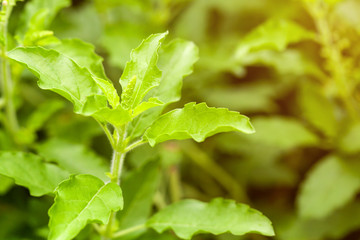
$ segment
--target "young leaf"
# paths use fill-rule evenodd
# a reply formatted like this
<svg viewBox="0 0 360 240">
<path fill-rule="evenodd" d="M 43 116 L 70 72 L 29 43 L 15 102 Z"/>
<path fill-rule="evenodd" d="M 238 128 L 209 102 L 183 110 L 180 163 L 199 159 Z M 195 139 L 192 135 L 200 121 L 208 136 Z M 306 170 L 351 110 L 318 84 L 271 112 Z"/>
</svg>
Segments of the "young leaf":
<svg viewBox="0 0 360 240">
<path fill-rule="evenodd" d="M 105 181 L 109 180 L 105 173 L 109 170 L 105 160 L 90 149 L 82 144 L 78 144 L 63 140 L 59 139 L 51 139 L 37 146 L 37 150 L 39 155 L 43 156 L 46 160 L 52 162 L 56 162 L 59 166 L 73 174 L 90 174 L 95 176 Z"/>
<path fill-rule="evenodd" d="M 248 53 L 252 51 L 256 51 L 266 49 L 271 49 L 279 51 L 283 51 L 289 44 L 294 43 L 305 40 L 313 39 L 315 35 L 311 32 L 307 30 L 295 23 L 287 20 L 281 19 L 272 19 L 262 24 L 251 32 L 244 38 L 242 39 L 237 48 L 235 54 L 235 58 L 239 60 Z"/>
<path fill-rule="evenodd" d="M 159 85 L 161 78 L 161 72 L 156 65 L 158 60 L 158 50 L 163 40 L 167 34 L 167 32 L 159 34 L 154 34 L 150 36 L 142 42 L 138 48 L 134 49 L 131 53 L 131 61 L 128 62 L 121 77 L 120 81 L 123 91 L 121 98 L 122 100 L 122 106 L 126 109 L 134 109 L 143 99 L 148 92 L 153 88 Z"/>
<path fill-rule="evenodd" d="M 160 85 L 152 90 L 154 93 L 149 95 L 153 96 L 158 97 L 162 102 L 167 103 L 175 102 L 179 100 L 181 96 L 182 81 L 184 77 L 190 75 L 193 70 L 193 66 L 198 59 L 199 51 L 195 44 L 191 42 L 180 39 L 172 41 L 168 44 L 160 49 L 159 67 L 162 72 L 161 82 Z"/>
<path fill-rule="evenodd" d="M 149 97 L 148 101 L 140 103 L 137 107 L 136 106 L 133 112 L 132 117 L 135 117 L 145 111 L 149 109 L 154 107 L 163 105 L 165 103 L 161 101 L 157 98 L 152 98 L 154 97 L 150 98 Z"/>
<path fill-rule="evenodd" d="M 123 206 L 123 201 L 121 189 L 117 184 L 111 182 L 106 184 L 99 179 L 91 175 L 73 175 L 67 180 L 61 183 L 56 190 L 55 202 L 49 211 L 50 220 L 49 225 L 50 231 L 48 240 L 69 240 L 74 238 L 88 223 L 95 222 L 106 224 L 109 220 L 111 211 L 119 211 Z"/>
<path fill-rule="evenodd" d="M 148 128 L 144 135 L 145 139 L 149 141 L 150 145 L 153 146 L 158 143 L 173 139 L 177 139 L 179 140 L 191 138 L 198 142 L 204 141 L 205 138 L 221 132 L 237 131 L 249 134 L 255 132 L 248 118 L 236 112 L 230 111 L 224 108 L 217 108 L 209 107 L 204 103 L 197 104 L 193 103 L 187 103 L 183 109 L 176 109 L 161 116 Z"/>
<path fill-rule="evenodd" d="M 57 14 L 61 9 L 71 5 L 71 0 L 34 0 L 29 2 L 25 6 L 25 10 L 21 16 L 20 23 L 17 30 L 17 35 L 23 38 L 27 31 L 38 31 L 45 30 L 51 23 Z"/>
<path fill-rule="evenodd" d="M 22 48 L 17 48 L 8 53 L 9 57 L 23 64 L 37 76 L 40 78 L 38 84 L 40 88 L 52 90 L 66 98 L 74 104 L 74 111 L 77 113 L 87 115 L 92 115 L 96 110 L 107 107 L 107 102 L 106 98 L 88 70 L 80 67 L 71 59 L 64 55 L 53 50 L 49 50 L 39 47 L 32 47 Z M 91 101 L 91 106 L 96 106 L 96 108 L 84 110 L 84 106 L 87 101 Z"/>
<path fill-rule="evenodd" d="M 248 205 L 236 203 L 235 201 L 216 198 L 209 203 L 205 203 L 195 200 L 183 200 L 167 207 L 158 212 L 147 222 L 147 226 L 152 228 L 161 233 L 167 229 L 171 228 L 177 236 L 183 239 L 190 239 L 194 234 L 201 233 L 211 233 L 216 235 L 229 232 L 235 235 L 243 235 L 247 233 L 257 233 L 268 236 L 273 236 L 274 232 L 270 220 L 258 211 L 249 207 Z"/>
<path fill-rule="evenodd" d="M 351 166 L 337 156 L 329 156 L 324 159 L 315 166 L 309 173 L 302 185 L 298 198 L 298 204 L 300 215 L 304 217 L 317 218 L 322 218 L 328 216 L 333 211 L 349 202 L 353 198 L 360 188 L 360 177 L 353 171 Z"/>
<path fill-rule="evenodd" d="M 41 196 L 47 194 L 52 193 L 58 184 L 69 176 L 69 173 L 65 171 L 53 164 L 43 162 L 43 160 L 38 156 L 30 153 L 18 152 L 0 152 L 0 174 L 14 179 L 16 184 L 25 187 L 29 189 L 32 196 Z"/>
</svg>

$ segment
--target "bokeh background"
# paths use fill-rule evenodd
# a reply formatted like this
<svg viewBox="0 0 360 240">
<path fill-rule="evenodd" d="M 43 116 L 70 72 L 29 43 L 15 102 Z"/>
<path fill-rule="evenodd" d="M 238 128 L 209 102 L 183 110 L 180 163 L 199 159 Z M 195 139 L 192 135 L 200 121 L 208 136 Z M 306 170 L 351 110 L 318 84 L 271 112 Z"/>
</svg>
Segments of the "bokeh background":
<svg viewBox="0 0 360 240">
<path fill-rule="evenodd" d="M 246 203 L 264 213 L 273 223 L 276 234 L 272 239 L 254 234 L 238 237 L 227 234 L 212 236 L 203 234 L 193 238 L 197 240 L 260 240 L 265 239 L 288 240 L 360 240 L 360 96 L 360 0 L 98 0 L 73 0 L 71 4 L 51 11 L 55 13 L 48 16 L 44 29 L 51 30 L 58 39 L 77 38 L 93 44 L 97 53 L 103 57 L 106 74 L 120 90 L 118 80 L 132 49 L 150 34 L 169 30 L 169 39 L 181 38 L 193 41 L 199 47 L 200 56 L 193 73 L 184 80 L 181 102 L 170 105 L 168 111 L 191 101 L 206 102 L 209 106 L 225 107 L 249 116 L 256 130 L 254 135 L 227 133 L 214 136 L 199 144 L 191 141 L 168 142 L 153 148 L 144 146 L 132 152 L 125 165 L 128 174 L 155 159 L 161 162 L 161 175 L 138 171 L 138 177 L 124 182 L 124 187 L 135 193 L 141 193 L 155 202 L 153 208 L 159 208 L 183 198 L 194 198 L 206 201 L 219 196 Z M 96 121 L 72 113 L 72 106 L 54 94 L 38 89 L 34 76 L 14 64 L 16 106 L 20 125 L 26 126 L 29 118 L 35 118 L 39 125 L 22 129 L 17 137 L 12 136 L 0 125 L 0 150 L 24 149 L 35 152 L 54 162 L 77 162 L 75 167 L 90 172 L 106 168 L 111 157 L 111 148 Z M 53 203 L 50 197 L 32 198 L 26 189 L 14 186 L 11 180 L 0 175 L 0 239 L 46 239 L 48 218 L 47 209 Z M 30 26 L 26 14 L 31 12 L 30 0 L 17 3 L 10 21 L 13 46 L 17 44 L 16 36 L 26 39 L 21 33 Z M 157 235 L 149 233 L 132 239 L 177 239 L 173 234 Z M 87 228 L 77 239 L 90 239 L 91 228 Z M 146 216 L 152 210 L 138 205 L 138 211 Z M 42 44 L 40 39 L 27 38 L 27 44 Z M 149 188 L 156 189 L 154 198 L 144 190 Z M 47 111 L 47 117 L 37 117 L 36 112 Z M 85 164 L 89 158 L 99 165 Z"/>
</svg>

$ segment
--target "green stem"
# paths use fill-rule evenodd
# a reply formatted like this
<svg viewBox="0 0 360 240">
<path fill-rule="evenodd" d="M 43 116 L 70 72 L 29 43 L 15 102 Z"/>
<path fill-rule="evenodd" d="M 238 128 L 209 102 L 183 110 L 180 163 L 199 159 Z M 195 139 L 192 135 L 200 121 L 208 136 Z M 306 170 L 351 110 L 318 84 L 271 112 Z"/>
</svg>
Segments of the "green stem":
<svg viewBox="0 0 360 240">
<path fill-rule="evenodd" d="M 144 140 L 142 139 L 133 143 L 127 147 L 126 146 L 125 153 L 126 153 L 136 148 L 137 147 L 138 147 L 146 143 L 148 143 Z"/>
<path fill-rule="evenodd" d="M 11 79 L 11 73 L 7 55 L 6 53 L 8 48 L 8 21 L 12 11 L 13 6 L 8 3 L 7 1 L 3 1 L 2 4 L 3 10 L 5 13 L 4 19 L 1 23 L 1 33 L 3 40 L 3 44 L 1 44 L 1 68 L 2 74 L 1 78 L 2 92 L 4 102 L 5 110 L 5 124 L 8 131 L 14 138 L 19 129 L 18 120 L 17 121 L 16 111 L 14 105 L 14 92 L 13 83 Z"/>
<path fill-rule="evenodd" d="M 111 140 L 112 138 L 114 142 L 113 150 L 114 150 L 111 168 L 111 182 L 115 183 L 119 185 L 120 185 L 121 180 L 121 176 L 126 153 L 125 151 L 127 143 L 126 139 L 127 125 L 125 125 L 120 128 L 115 128 L 115 132 L 118 136 L 114 140 L 111 136 Z M 112 212 L 108 223 L 106 227 L 105 233 L 102 239 L 105 240 L 112 239 L 113 237 L 113 226 L 115 222 L 116 218 L 116 212 Z"/>
<path fill-rule="evenodd" d="M 122 230 L 113 234 L 113 238 L 117 238 L 131 233 L 139 230 L 147 228 L 145 224 L 140 224 L 142 225 L 139 225 L 129 228 Z"/>
</svg>

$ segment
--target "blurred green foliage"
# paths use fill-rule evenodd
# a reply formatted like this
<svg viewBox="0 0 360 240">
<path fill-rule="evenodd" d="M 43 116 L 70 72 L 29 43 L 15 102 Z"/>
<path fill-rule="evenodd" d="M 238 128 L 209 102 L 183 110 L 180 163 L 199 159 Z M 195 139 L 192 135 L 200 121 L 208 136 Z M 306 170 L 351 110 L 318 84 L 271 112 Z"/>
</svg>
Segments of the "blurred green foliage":
<svg viewBox="0 0 360 240">
<path fill-rule="evenodd" d="M 356 239 L 360 238 L 360 198 L 360 86 L 360 2 L 356 0 L 152 0 L 76 0 L 72 1 L 43 1 L 44 5 L 36 5 L 34 1 L 17 2 L 9 23 L 10 32 L 14 37 L 8 45 L 48 45 L 65 38 L 78 38 L 94 44 L 96 52 L 104 58 L 107 75 L 116 85 L 120 74 L 129 60 L 129 52 L 151 33 L 169 31 L 170 38 L 180 37 L 193 41 L 199 46 L 200 57 L 193 74 L 185 79 L 180 102 L 169 105 L 167 111 L 191 101 L 206 102 L 212 107 L 226 107 L 250 116 L 257 133 L 248 136 L 226 133 L 215 136 L 198 145 L 191 142 L 167 142 L 152 149 L 144 145 L 130 153 L 127 164 L 123 188 L 131 194 L 123 201 L 131 206 L 127 211 L 140 218 L 133 219 L 124 212 L 118 216 L 119 226 L 123 229 L 145 222 L 143 218 L 150 214 L 152 206 L 159 209 L 182 198 L 194 198 L 206 201 L 221 196 L 247 203 L 265 213 L 273 223 L 277 235 L 272 238 L 249 234 L 244 237 L 199 235 L 193 239 L 255 239 L 299 240 Z M 100 129 L 93 121 L 72 113 L 72 107 L 61 103 L 55 94 L 39 90 L 32 75 L 15 65 L 12 70 L 16 87 L 14 91 L 19 122 L 18 137 L 13 137 L 3 120 L 0 130 L 0 150 L 26 149 L 37 153 L 72 173 L 92 173 L 98 177 L 110 157 L 111 149 Z M 48 215 L 42 207 L 52 205 L 49 197 L 30 198 L 26 189 L 14 186 L 12 180 L 0 175 L 0 239 L 46 239 Z M 159 235 L 149 231 L 132 234 L 123 239 L 178 239 L 170 233 Z M 91 239 L 92 230 L 86 228 L 77 239 Z M 0 119 L 6 118 L 2 110 Z"/>
</svg>

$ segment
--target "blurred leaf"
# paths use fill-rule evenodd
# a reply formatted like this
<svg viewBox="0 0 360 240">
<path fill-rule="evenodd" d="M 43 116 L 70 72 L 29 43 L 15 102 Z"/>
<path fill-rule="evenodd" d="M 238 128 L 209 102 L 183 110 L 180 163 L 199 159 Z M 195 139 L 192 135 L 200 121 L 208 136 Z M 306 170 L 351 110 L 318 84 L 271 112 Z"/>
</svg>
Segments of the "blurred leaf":
<svg viewBox="0 0 360 240">
<path fill-rule="evenodd" d="M 346 153 L 352 154 L 356 153 L 360 151 L 360 140 L 359 142 L 360 136 L 360 123 L 356 123 L 358 124 L 351 125 L 350 127 L 340 139 L 339 143 L 338 147 L 339 145 L 340 150 L 341 150 Z"/>
<path fill-rule="evenodd" d="M 7 193 L 7 192 L 14 184 L 13 178 L 12 180 L 11 178 L 1 175 L 0 176 L 0 196 Z"/>
<path fill-rule="evenodd" d="M 335 115 L 335 110 L 334 106 L 331 101 L 324 96 L 319 90 L 319 86 L 314 85 L 309 83 L 304 83 L 301 85 L 300 92 L 298 98 L 298 103 L 301 109 L 301 115 L 314 126 L 319 129 L 323 132 L 328 136 L 333 137 L 337 134 L 338 126 L 338 122 Z"/>
<path fill-rule="evenodd" d="M 153 230 L 148 230 L 146 233 L 135 239 L 138 240 L 155 240 L 153 239 L 160 240 L 178 240 L 178 238 L 171 233 L 164 233 L 160 234 L 156 232 Z"/>
<path fill-rule="evenodd" d="M 149 141 L 150 145 L 153 146 L 158 143 L 173 139 L 181 140 L 191 138 L 198 142 L 204 141 L 206 137 L 208 137 L 220 132 L 238 131 L 245 133 L 253 133 L 254 131 L 249 119 L 245 116 L 241 115 L 237 112 L 233 112 L 223 108 L 210 108 L 204 103 L 197 104 L 195 103 L 187 103 L 183 109 L 176 109 L 161 116 L 148 128 L 144 135 L 145 139 Z"/>
<path fill-rule="evenodd" d="M 51 116 L 62 108 L 64 107 L 64 103 L 56 100 L 49 100 L 37 106 L 37 108 L 32 113 L 27 120 L 26 124 L 26 128 L 30 129 L 32 131 L 36 131 L 42 128 L 44 124 Z"/>
<path fill-rule="evenodd" d="M 360 188 L 360 177 L 353 171 L 351 166 L 337 156 L 328 156 L 321 161 L 308 173 L 307 177 L 303 183 L 298 198 L 298 204 L 300 215 L 309 218 L 322 218 L 327 216 L 332 212 L 347 203 L 353 198 Z"/>
<path fill-rule="evenodd" d="M 251 51 L 255 51 L 267 49 L 271 49 L 279 51 L 284 51 L 289 44 L 299 42 L 304 40 L 314 39 L 315 34 L 305 29 L 299 25 L 295 23 L 288 20 L 282 19 L 270 19 L 253 30 L 241 40 L 236 50 L 235 54 L 235 58 L 241 61 L 243 57 Z"/>
<path fill-rule="evenodd" d="M 111 182 L 106 184 L 99 179 L 91 175 L 72 175 L 69 180 L 64 181 L 57 187 L 55 201 L 49 212 L 50 220 L 49 225 L 50 231 L 48 240 L 59 239 L 68 240 L 72 239 L 89 223 L 95 222 L 104 224 L 108 223 L 111 211 L 118 211 L 122 209 L 123 203 L 122 193 L 120 187 L 116 184 Z"/>
<path fill-rule="evenodd" d="M 348 234 L 354 231 L 360 227 L 360 219 L 352 217 L 360 214 L 360 203 L 357 201 L 349 204 L 335 211 L 330 215 L 326 218 L 322 219 L 295 219 L 286 222 L 285 226 L 278 226 L 277 235 L 280 240 L 293 240 L 316 239 L 342 239 Z"/>
<path fill-rule="evenodd" d="M 138 24 L 124 21 L 120 26 L 117 24 L 106 26 L 104 33 L 101 39 L 101 44 L 106 50 L 109 54 L 110 62 L 113 66 L 118 66 L 123 69 L 129 59 L 129 53 L 133 49 L 137 47 L 142 41 L 144 39 L 150 34 L 146 28 L 142 24 Z M 136 31 L 133 30 L 136 29 Z"/>
<path fill-rule="evenodd" d="M 22 38 L 24 37 L 27 31 L 36 32 L 34 31 L 44 30 L 49 27 L 49 26 L 57 14 L 60 10 L 71 5 L 71 0 L 34 0 L 29 2 L 25 5 L 25 9 L 20 19 L 20 23 L 17 30 L 17 34 Z"/>
<path fill-rule="evenodd" d="M 97 155 L 92 150 L 81 144 L 78 144 L 59 139 L 54 138 L 48 140 L 44 143 L 41 144 L 36 147 L 39 155 L 43 156 L 46 160 L 52 162 L 56 162 L 59 166 L 73 174 L 91 174 L 105 181 L 109 180 L 105 173 L 109 171 L 108 167 L 105 160 L 101 157 Z"/>
<path fill-rule="evenodd" d="M 279 95 L 279 89 L 272 83 L 260 82 L 262 83 L 255 83 L 245 84 L 240 87 L 233 87 L 203 88 L 200 93 L 208 104 L 213 106 L 220 107 L 221 106 L 247 113 L 252 112 L 273 112 L 278 108 L 273 99 L 274 98 Z"/>
<path fill-rule="evenodd" d="M 141 43 L 139 47 L 135 49 L 131 52 L 131 61 L 127 63 L 123 73 L 120 79 L 120 83 L 122 87 L 123 91 L 121 96 L 122 106 L 126 109 L 135 109 L 136 106 L 139 105 L 147 93 L 153 88 L 160 84 L 161 76 L 161 72 L 156 65 L 158 60 L 158 53 L 157 53 L 161 43 L 167 34 L 167 33 L 155 34 L 151 35 Z"/>
<path fill-rule="evenodd" d="M 248 233 L 257 233 L 268 236 L 273 236 L 274 232 L 270 221 L 261 213 L 244 204 L 235 203 L 233 200 L 228 200 L 217 198 L 208 203 L 204 203 L 196 200 L 183 200 L 173 204 L 163 209 L 154 215 L 147 223 L 149 227 L 153 228 L 160 233 L 170 228 L 182 239 L 190 239 L 195 234 L 201 232 L 208 232 L 216 235 L 227 232 L 230 232 L 235 235 L 242 235 Z"/>
<path fill-rule="evenodd" d="M 52 193 L 58 184 L 69 176 L 69 173 L 56 166 L 56 165 L 43 162 L 39 156 L 30 153 L 18 152 L 0 152 L 0 174 L 9 177 L 13 179 L 17 185 L 23 186 L 29 189 L 32 196 L 41 196 L 47 194 Z"/>
<path fill-rule="evenodd" d="M 250 136 L 249 135 L 249 139 L 280 148 L 286 150 L 297 147 L 307 146 L 316 144 L 318 140 L 316 136 L 302 125 L 301 123 L 294 119 L 277 116 L 272 117 L 257 117 L 252 120 L 254 126 L 257 131 L 254 135 Z"/>
<path fill-rule="evenodd" d="M 122 187 L 124 198 L 124 210 L 118 213 L 118 217 L 119 230 L 123 230 L 129 228 L 146 223 L 146 219 L 147 220 L 151 212 L 154 194 L 159 185 L 160 175 L 159 167 L 158 163 L 154 161 L 150 161 L 139 169 L 131 173 L 128 177 L 123 180 L 121 185 Z M 138 235 L 142 233 L 142 231 L 139 231 L 122 237 L 119 239 L 124 239 L 133 238 Z"/>
</svg>

